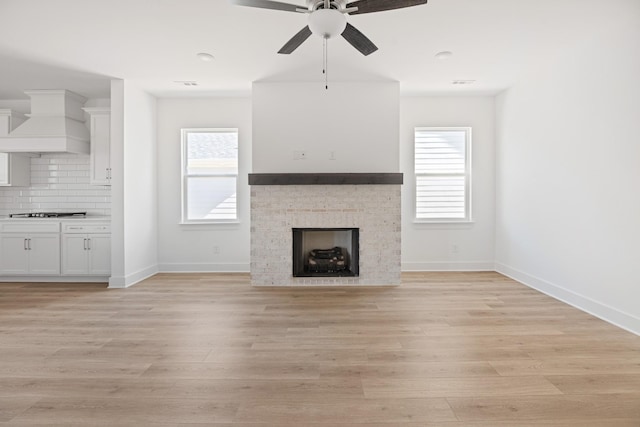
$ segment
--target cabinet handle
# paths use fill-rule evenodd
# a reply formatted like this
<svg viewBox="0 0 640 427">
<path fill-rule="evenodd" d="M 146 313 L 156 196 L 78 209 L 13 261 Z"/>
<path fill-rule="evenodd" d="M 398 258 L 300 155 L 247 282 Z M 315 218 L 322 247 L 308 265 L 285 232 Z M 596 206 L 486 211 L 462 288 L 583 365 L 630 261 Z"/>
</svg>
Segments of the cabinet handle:
<svg viewBox="0 0 640 427">
<path fill-rule="evenodd" d="M 32 250 L 31 245 L 31 238 L 26 239 L 28 240 L 28 250 L 30 251 Z"/>
<path fill-rule="evenodd" d="M 90 250 L 91 250 L 91 240 L 89 237 L 87 240 L 87 249 Z"/>
<path fill-rule="evenodd" d="M 28 240 L 26 237 L 24 240 L 24 250 L 28 250 Z"/>
<path fill-rule="evenodd" d="M 87 248 L 87 240 L 85 237 L 83 240 L 83 250 L 85 250 L 86 252 Z"/>
</svg>

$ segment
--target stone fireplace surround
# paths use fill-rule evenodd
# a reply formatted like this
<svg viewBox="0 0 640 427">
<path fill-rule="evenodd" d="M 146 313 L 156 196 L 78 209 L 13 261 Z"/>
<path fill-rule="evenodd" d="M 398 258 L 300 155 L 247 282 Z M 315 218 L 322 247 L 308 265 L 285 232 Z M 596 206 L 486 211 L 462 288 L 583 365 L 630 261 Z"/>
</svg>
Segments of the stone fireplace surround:
<svg viewBox="0 0 640 427">
<path fill-rule="evenodd" d="M 280 174 L 248 174 L 251 187 L 251 242 L 250 257 L 251 283 L 255 286 L 314 286 L 400 285 L 401 267 L 401 173 L 329 173 L 315 174 L 284 173 Z M 292 277 L 292 228 L 360 228 L 359 277 Z"/>
</svg>

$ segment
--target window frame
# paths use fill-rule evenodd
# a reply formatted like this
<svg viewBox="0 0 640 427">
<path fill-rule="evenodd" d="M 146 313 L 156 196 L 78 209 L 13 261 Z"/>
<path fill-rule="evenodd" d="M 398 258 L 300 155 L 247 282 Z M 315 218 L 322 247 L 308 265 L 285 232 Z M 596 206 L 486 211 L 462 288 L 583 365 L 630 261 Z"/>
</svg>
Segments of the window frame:
<svg viewBox="0 0 640 427">
<path fill-rule="evenodd" d="M 238 199 L 240 156 L 240 137 L 238 128 L 182 128 L 181 131 L 181 196 L 181 219 L 180 224 L 185 225 L 230 224 L 236 224 L 240 222 Z M 194 133 L 229 133 L 235 131 L 238 144 L 238 156 L 235 174 L 227 173 L 216 173 L 201 175 L 188 174 L 187 162 L 188 160 L 188 148 L 187 139 L 189 134 Z M 235 218 L 223 219 L 188 219 L 188 213 L 189 200 L 188 197 L 188 183 L 191 178 L 206 178 L 209 177 L 235 177 L 236 200 L 235 211 Z"/>
<path fill-rule="evenodd" d="M 473 223 L 472 210 L 472 126 L 449 126 L 445 127 L 423 126 L 414 127 L 413 140 L 413 164 L 414 180 L 413 205 L 414 223 L 423 224 L 469 224 Z M 449 131 L 463 131 L 465 134 L 465 168 L 464 173 L 459 173 L 455 174 L 449 173 L 418 173 L 416 170 L 415 155 L 416 157 L 416 134 L 420 131 L 432 131 L 436 132 Z M 430 177 L 458 176 L 464 176 L 465 195 L 464 200 L 464 218 L 419 218 L 417 210 L 418 208 L 418 181 L 419 177 Z"/>
</svg>

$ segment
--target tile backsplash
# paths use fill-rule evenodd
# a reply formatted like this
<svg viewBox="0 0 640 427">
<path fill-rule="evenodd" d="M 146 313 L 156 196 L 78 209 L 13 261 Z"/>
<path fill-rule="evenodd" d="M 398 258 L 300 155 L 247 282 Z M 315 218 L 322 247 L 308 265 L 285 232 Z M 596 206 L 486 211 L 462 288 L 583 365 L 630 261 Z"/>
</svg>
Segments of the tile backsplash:
<svg viewBox="0 0 640 427">
<path fill-rule="evenodd" d="M 7 215 L 13 213 L 50 211 L 55 212 L 78 211 L 86 211 L 88 215 L 102 215 L 111 216 L 111 191 L 109 186 L 89 185 L 89 155 L 63 154 L 55 154 L 43 154 L 39 157 L 31 158 L 31 187 L 0 187 L 0 215 Z"/>
</svg>

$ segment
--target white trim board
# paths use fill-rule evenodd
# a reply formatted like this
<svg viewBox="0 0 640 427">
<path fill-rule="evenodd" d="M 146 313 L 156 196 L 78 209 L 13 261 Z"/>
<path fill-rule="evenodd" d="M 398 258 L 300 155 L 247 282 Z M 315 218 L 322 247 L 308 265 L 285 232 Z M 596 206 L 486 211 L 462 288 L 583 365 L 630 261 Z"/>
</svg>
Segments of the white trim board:
<svg viewBox="0 0 640 427">
<path fill-rule="evenodd" d="M 509 266 L 499 263 L 495 263 L 495 271 L 496 271 L 534 289 L 601 319 L 616 326 L 640 336 L 640 318 L 618 310 L 614 308 L 596 301 L 538 277 L 529 274 Z"/>
<path fill-rule="evenodd" d="M 161 263 L 159 266 L 159 272 L 164 273 L 249 273 L 250 269 L 249 263 Z"/>
<path fill-rule="evenodd" d="M 109 288 L 126 288 L 131 286 L 137 283 L 158 273 L 158 265 L 153 265 L 139 271 L 126 276 L 118 276 L 120 277 L 112 276 L 109 280 Z"/>
<path fill-rule="evenodd" d="M 445 271 L 458 272 L 462 271 L 466 272 L 471 271 L 495 271 L 495 266 L 493 261 L 462 261 L 458 262 L 441 261 L 439 262 L 403 262 L 400 269 L 404 272 L 418 272 L 423 271 L 428 272 Z"/>
</svg>

